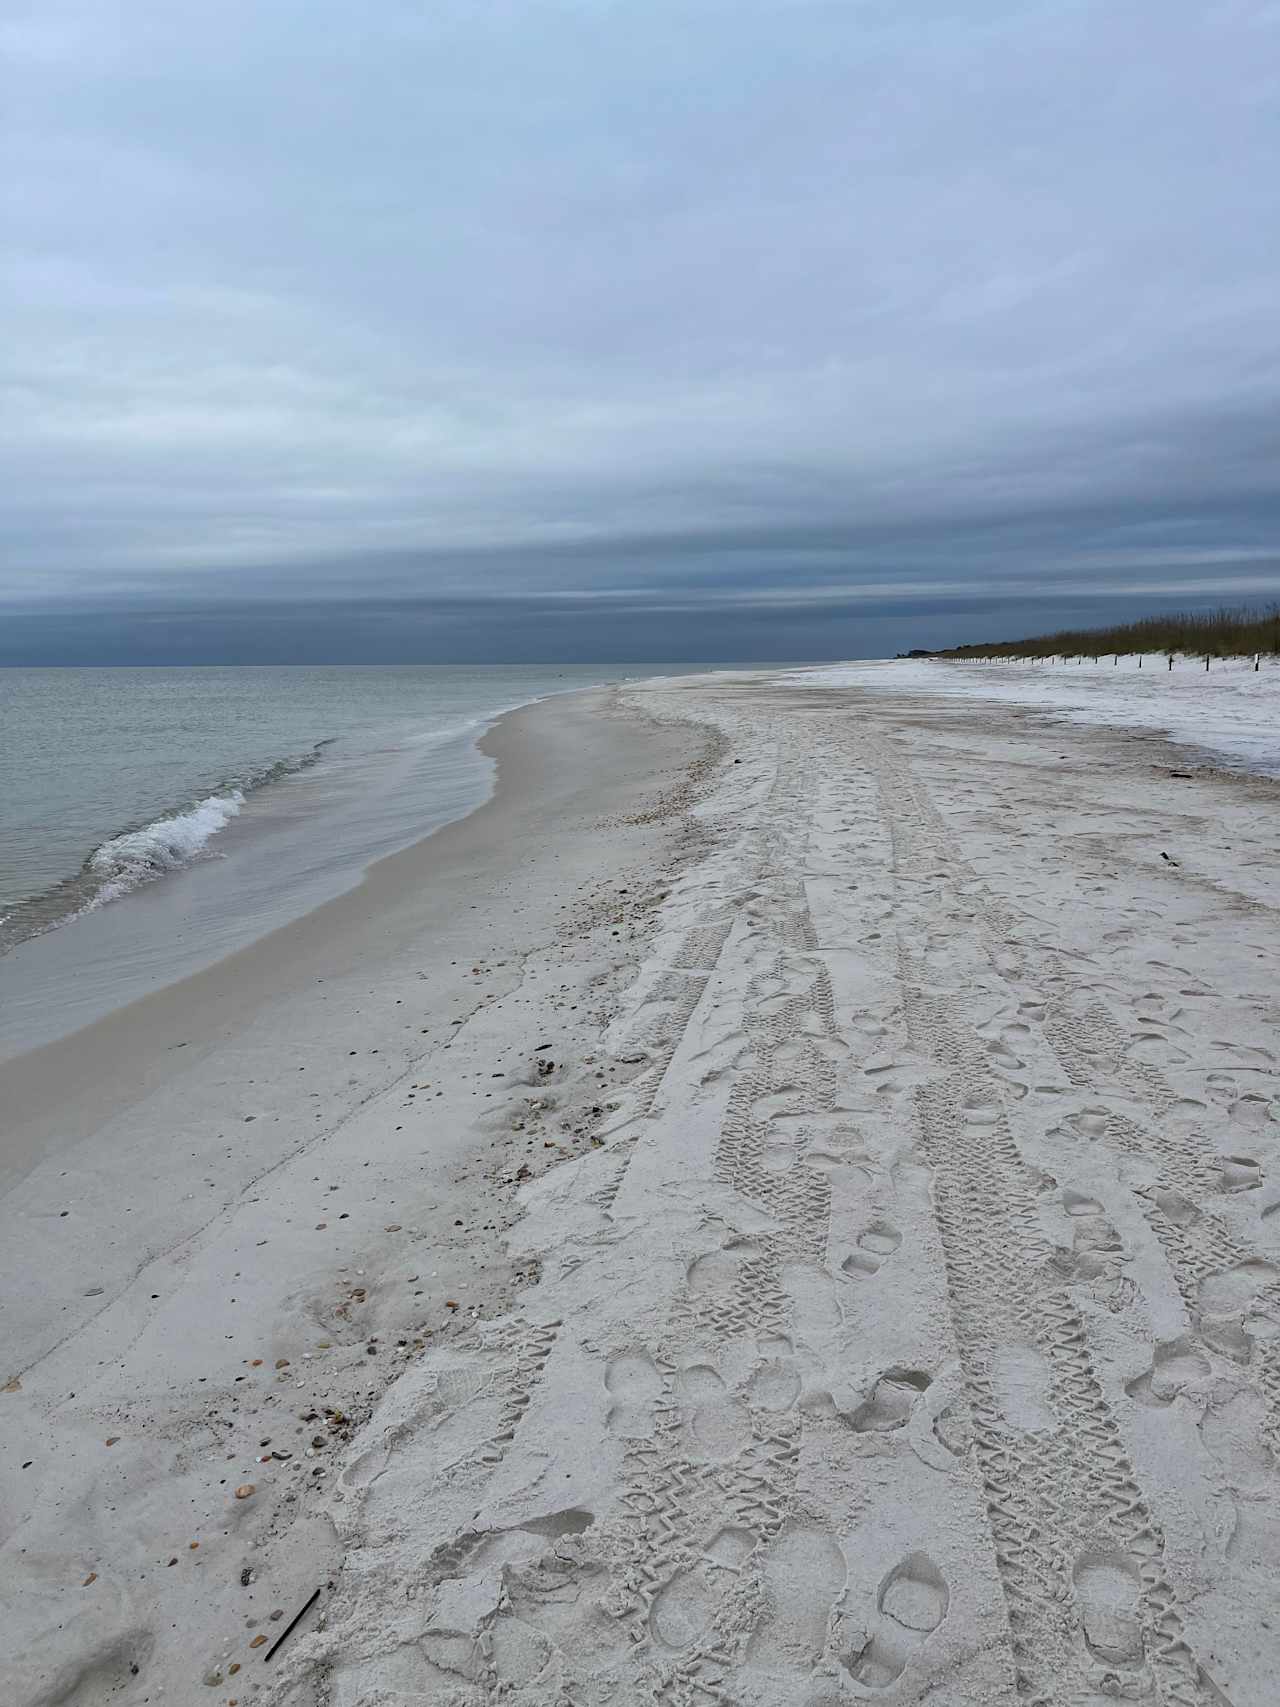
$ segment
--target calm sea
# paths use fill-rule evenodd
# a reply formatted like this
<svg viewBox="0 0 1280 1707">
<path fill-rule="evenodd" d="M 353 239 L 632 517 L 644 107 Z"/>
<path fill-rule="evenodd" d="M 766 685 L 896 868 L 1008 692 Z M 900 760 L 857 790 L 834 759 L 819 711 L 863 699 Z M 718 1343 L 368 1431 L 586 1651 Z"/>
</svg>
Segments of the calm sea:
<svg viewBox="0 0 1280 1707">
<path fill-rule="evenodd" d="M 510 667 L 283 667 L 0 670 L 0 1056 L 67 1032 L 114 1006 L 209 962 L 356 884 L 367 865 L 475 808 L 490 792 L 493 765 L 476 747 L 477 738 L 500 712 L 545 696 L 627 676 L 672 672 L 670 665 Z"/>
</svg>

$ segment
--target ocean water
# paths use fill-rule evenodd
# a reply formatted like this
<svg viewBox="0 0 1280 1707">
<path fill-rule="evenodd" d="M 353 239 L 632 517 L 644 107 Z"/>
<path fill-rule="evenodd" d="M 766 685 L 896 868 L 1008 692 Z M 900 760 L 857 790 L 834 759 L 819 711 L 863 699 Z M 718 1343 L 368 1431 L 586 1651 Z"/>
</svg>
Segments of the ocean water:
<svg viewBox="0 0 1280 1707">
<path fill-rule="evenodd" d="M 0 1057 L 68 1032 L 120 1004 L 213 961 L 356 884 L 369 864 L 463 815 L 488 797 L 494 767 L 475 742 L 501 712 L 552 694 L 631 676 L 671 672 L 668 665 L 511 667 L 394 666 L 0 670 Z"/>
</svg>

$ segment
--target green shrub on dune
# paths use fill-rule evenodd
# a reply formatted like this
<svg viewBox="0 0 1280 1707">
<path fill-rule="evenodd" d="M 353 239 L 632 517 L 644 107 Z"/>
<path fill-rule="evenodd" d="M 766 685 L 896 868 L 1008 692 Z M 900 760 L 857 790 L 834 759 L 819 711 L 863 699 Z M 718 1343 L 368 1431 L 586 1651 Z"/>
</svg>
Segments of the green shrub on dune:
<svg viewBox="0 0 1280 1707">
<path fill-rule="evenodd" d="M 1242 657 L 1263 653 L 1280 654 L 1280 603 L 1262 610 L 1222 608 L 1215 612 L 1166 614 L 1116 626 L 1064 631 L 1018 640 L 959 646 L 935 655 L 952 658 L 1039 657 L 1098 657 L 1114 654 L 1186 654 L 1195 656 Z"/>
</svg>

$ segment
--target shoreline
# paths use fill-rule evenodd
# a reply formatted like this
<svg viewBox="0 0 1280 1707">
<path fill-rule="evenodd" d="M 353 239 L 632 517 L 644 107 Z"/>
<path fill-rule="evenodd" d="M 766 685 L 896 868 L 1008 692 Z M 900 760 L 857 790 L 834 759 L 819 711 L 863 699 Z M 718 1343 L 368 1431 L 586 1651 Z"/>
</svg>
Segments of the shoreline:
<svg viewBox="0 0 1280 1707">
<path fill-rule="evenodd" d="M 296 873 L 296 887 L 273 894 L 266 917 L 236 908 L 236 885 L 246 882 L 244 858 L 297 809 L 273 782 L 244 796 L 203 853 L 160 872 L 101 905 L 92 904 L 6 946 L 0 958 L 0 1000 L 9 1006 L 9 1035 L 0 1039 L 0 1064 L 81 1030 L 140 999 L 178 984 L 360 887 L 366 874 L 385 859 L 404 852 L 486 805 L 496 785 L 497 766 L 484 741 L 506 717 L 567 694 L 609 691 L 609 682 L 592 682 L 576 688 L 554 689 L 432 733 L 429 746 L 476 760 L 477 775 L 461 800 L 455 798 L 463 784 L 456 773 L 434 779 L 441 797 L 427 806 L 425 829 L 406 828 L 385 851 L 368 851 L 339 874 Z M 78 1011 L 69 1030 L 41 1036 L 41 1012 L 65 1011 L 69 1004 Z M 283 780 L 313 785 L 324 777 L 309 763 L 291 768 Z M 113 963 L 122 966 L 130 983 L 123 996 L 105 982 Z M 255 889 L 255 910 L 261 906 L 261 870 L 250 864 L 247 879 Z M 76 986 L 87 970 L 92 991 L 88 1004 Z M 224 928 L 231 945 L 219 944 L 213 931 Z M 115 833 L 109 841 L 129 840 L 129 833 Z M 56 885 L 50 896 L 70 887 L 66 882 Z M 22 1013 L 14 1031 L 14 1010 Z"/>
<path fill-rule="evenodd" d="M 464 863 L 510 833 L 493 822 L 510 814 L 520 819 L 535 811 L 539 789 L 547 785 L 562 798 L 575 794 L 568 761 L 560 785 L 549 767 L 534 780 L 527 763 L 531 741 L 524 722 L 549 703 L 612 699 L 619 690 L 615 684 L 551 694 L 498 714 L 474 745 L 495 764 L 493 783 L 485 800 L 404 847 L 371 862 L 354 885 L 206 966 L 116 1008 L 76 1030 L 3 1059 L 6 1126 L 0 1142 L 0 1188 L 14 1181 L 37 1157 L 35 1146 L 57 1133 L 73 1143 L 125 1106 L 138 1080 L 151 1081 L 169 1052 L 185 1048 L 204 1049 L 249 1024 L 253 1012 L 344 963 L 343 954 L 359 957 L 370 920 L 385 915 L 380 927 L 389 932 L 413 907 L 413 895 L 433 866 Z M 49 1085 L 57 1086 L 57 1107 L 49 1109 Z"/>
<path fill-rule="evenodd" d="M 11 1189 L 0 1206 L 0 1245 L 16 1259 L 1 1298 L 33 1354 L 3 1392 L 0 1587 L 18 1611 L 0 1674 L 16 1707 L 202 1700 L 281 1707 L 629 1700 L 676 1688 L 726 1692 L 746 1707 L 891 1699 L 1008 1707 L 1028 1691 L 1084 1698 L 1119 1667 L 1128 1692 L 1241 1707 L 1264 1696 L 1280 1647 L 1265 1621 L 1280 1554 L 1274 1487 L 1280 1199 L 1280 879 L 1273 860 L 1280 788 L 1263 778 L 1181 768 L 1169 743 L 930 696 L 813 688 L 755 673 L 644 682 L 529 708 L 504 721 L 498 792 L 488 806 L 383 863 L 374 883 L 287 927 L 283 953 L 234 956 L 225 988 L 154 1003 L 128 1043 L 150 1064 L 138 1098 Z M 58 1097 L 116 1098 L 107 1049 L 86 1069 L 63 1057 Z M 259 1657 L 320 1585 L 319 1598 L 266 1671 Z M 1005 1528 L 1008 1512 L 1046 1512 L 1045 1543 Z"/>
<path fill-rule="evenodd" d="M 125 898 L 150 883 L 188 868 L 205 856 L 211 842 L 234 822 L 244 805 L 277 782 L 298 776 L 316 765 L 332 737 L 317 741 L 308 753 L 279 759 L 260 772 L 241 779 L 221 779 L 162 812 L 122 824 L 86 851 L 77 869 L 48 881 L 44 887 L 3 904 L 9 909 L 0 918 L 0 957 L 27 942 L 71 925 L 103 906 Z M 176 834 L 192 850 L 184 857 L 155 858 L 156 845 Z M 35 917 L 35 925 L 16 935 L 13 921 Z"/>
<path fill-rule="evenodd" d="M 47 1103 L 47 1083 L 56 1083 L 69 1102 L 46 1116 L 41 1129 L 47 1135 L 88 1118 L 96 1122 L 115 1113 L 137 1079 L 151 1077 L 165 1052 L 203 1044 L 246 1018 L 244 991 L 260 1007 L 337 960 L 337 945 L 351 929 L 361 930 L 366 912 L 397 903 L 422 868 L 428 844 L 442 847 L 446 860 L 450 852 L 446 835 L 491 808 L 499 810 L 515 780 L 501 778 L 501 724 L 531 710 L 526 705 L 500 715 L 474 745 L 498 764 L 488 796 L 467 812 L 370 865 L 349 889 L 254 939 L 249 944 L 34 1049 L 22 1049 L 4 1062 L 9 1133 L 0 1156 L 0 1183 L 10 1176 L 15 1163 L 8 1150 L 13 1128 L 23 1129 L 36 1106 Z M 83 1096 L 70 1089 L 82 1073 L 92 1080 L 92 1090 Z"/>
<path fill-rule="evenodd" d="M 582 1109 L 603 1094 L 588 1015 L 626 971 L 657 871 L 677 855 L 689 786 L 705 743 L 696 730 L 664 730 L 617 711 L 613 689 L 559 697 L 507 714 L 484 739 L 500 765 L 499 787 L 479 809 L 372 867 L 361 885 L 213 966 L 4 1067 L 8 1172 L 0 1205 L 4 1369 L 0 1374 L 0 1581 L 15 1622 L 0 1670 L 5 1701 L 99 1700 L 115 1689 L 126 1702 L 190 1697 L 189 1633 L 233 1632 L 262 1600 L 238 1580 L 250 1568 L 286 1603 L 326 1553 L 310 1470 L 326 1468 L 297 1412 L 326 1405 L 357 1421 L 418 1345 L 448 1342 L 506 1308 L 529 1274 L 505 1246 L 511 1192 L 504 1173 L 489 1179 L 497 1137 L 486 1116 L 496 1091 L 528 1093 L 528 1169 L 538 1171 L 589 1143 Z M 354 1426 L 320 1420 L 329 1449 Z M 290 1455 L 258 1466 L 260 1439 Z M 556 1045 L 545 1073 L 532 1052 L 543 1041 Z M 236 1502 L 236 1485 L 263 1490 Z"/>
<path fill-rule="evenodd" d="M 425 706 L 426 726 L 412 731 L 403 725 L 410 708 L 380 731 L 357 723 L 335 735 L 282 728 L 278 736 L 286 751 L 252 753 L 237 767 L 230 752 L 221 753 L 222 769 L 207 769 L 167 797 L 153 794 L 136 803 L 137 811 L 75 826 L 76 841 L 69 846 L 57 822 L 45 828 L 43 868 L 28 871 L 35 854 L 25 845 L 12 848 L 10 878 L 27 871 L 26 886 L 0 899 L 0 969 L 6 956 L 104 912 L 131 898 L 163 895 L 165 881 L 191 879 L 208 870 L 210 855 L 242 861 L 245 844 L 277 833 L 280 817 L 331 814 L 335 802 L 325 788 L 358 764 L 366 777 L 365 799 L 385 793 L 387 764 L 430 750 L 483 758 L 482 739 L 505 716 L 546 700 L 668 674 L 713 672 L 718 666 L 540 666 L 546 682 L 526 679 L 538 669 L 512 666 L 499 694 L 482 678 L 503 676 L 504 666 L 478 666 L 487 704 L 460 704 L 458 683 L 431 680 L 439 667 L 425 667 L 424 691 L 454 697 L 444 723 L 440 704 Z M 317 893 L 299 868 L 300 901 L 284 902 L 274 923 L 258 923 L 258 936 L 308 911 L 359 883 L 363 870 L 482 805 L 493 788 L 493 767 L 477 763 L 468 799 L 456 799 L 462 785 L 456 761 L 448 772 L 429 778 L 419 822 L 409 818 L 371 846 L 351 850 L 342 877 Z M 194 961 L 165 980 L 175 982 L 200 968 Z M 424 779 L 401 777 L 416 798 Z M 303 803 L 289 800 L 297 785 L 304 789 Z M 357 678 L 379 674 L 356 665 Z M 324 724 L 323 709 L 312 707 L 313 716 Z M 566 675 L 584 678 L 563 686 Z M 72 668 L 76 677 L 94 673 Z"/>
<path fill-rule="evenodd" d="M 504 714 L 558 693 L 606 687 L 619 677 L 619 667 L 587 666 L 481 666 L 462 671 L 450 666 L 295 666 L 302 680 L 282 693 L 291 667 L 232 666 L 180 669 L 41 669 L 0 671 L 0 699 L 13 723 L 16 776 L 40 775 L 43 752 L 32 729 L 52 723 L 60 694 L 48 680 L 66 674 L 66 740 L 73 751 L 87 745 L 86 770 L 72 769 L 70 782 L 82 785 L 82 796 L 61 788 L 43 805 L 29 786 L 17 787 L 16 824 L 33 832 L 0 839 L 0 943 L 7 950 L 93 913 L 110 902 L 201 866 L 203 849 L 236 843 L 237 818 L 262 819 L 262 803 L 282 800 L 278 784 L 324 783 L 358 765 L 369 776 L 426 748 L 468 743 Z M 156 782 L 136 762 L 113 766 L 112 750 L 149 752 L 168 708 L 149 687 L 147 676 L 156 676 L 180 699 L 183 683 L 197 687 L 184 714 L 209 723 L 188 747 L 162 764 Z M 407 818 L 399 842 L 368 847 L 365 863 L 406 846 L 437 826 L 429 820 L 420 830 Z M 228 716 L 225 696 L 233 687 L 254 701 L 257 716 Z M 103 686 L 114 675 L 124 677 L 118 706 Z M 488 786 L 485 778 L 464 811 L 482 802 Z M 13 696 L 2 693 L 11 676 L 21 684 Z M 321 787 L 320 810 L 333 805 Z"/>
<path fill-rule="evenodd" d="M 298 980 L 304 954 L 321 964 L 333 959 L 325 941 L 337 941 L 353 927 L 359 932 L 368 909 L 400 905 L 434 847 L 446 861 L 460 856 L 454 851 L 469 844 L 462 827 L 486 812 L 505 808 L 510 797 L 524 810 L 530 801 L 519 780 L 523 736 L 517 720 L 552 702 L 614 695 L 620 684 L 606 684 L 551 693 L 496 714 L 472 745 L 494 764 L 489 791 L 481 800 L 401 847 L 370 861 L 347 887 L 211 961 L 109 1009 L 105 1013 L 47 1041 L 0 1053 L 6 1093 L 6 1133 L 0 1137 L 0 1185 L 13 1174 L 7 1148 L 13 1128 L 25 1122 L 47 1079 L 64 1084 L 90 1072 L 95 1086 L 86 1105 L 96 1120 L 102 1117 L 104 1087 L 110 1087 L 122 1062 L 126 1080 L 136 1076 L 140 1054 L 150 1072 L 166 1050 L 182 1047 L 228 1024 L 227 1004 L 219 999 L 222 968 L 228 968 L 227 985 L 248 984 L 263 1003 Z M 150 885 L 111 905 L 146 904 L 151 897 Z M 488 839 L 487 819 L 473 829 L 482 842 Z M 240 1015 L 244 1007 L 238 992 L 230 1006 Z"/>
</svg>

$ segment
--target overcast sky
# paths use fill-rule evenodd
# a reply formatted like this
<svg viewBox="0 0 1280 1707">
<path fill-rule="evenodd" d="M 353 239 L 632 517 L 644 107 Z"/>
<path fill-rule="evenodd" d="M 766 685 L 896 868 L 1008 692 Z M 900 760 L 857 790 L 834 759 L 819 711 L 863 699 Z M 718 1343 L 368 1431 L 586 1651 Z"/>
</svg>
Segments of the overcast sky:
<svg viewBox="0 0 1280 1707">
<path fill-rule="evenodd" d="M 843 0 L 377 0 L 37 0 L 5 8 L 5 374 L 0 661 L 302 657 L 790 657 L 870 654 L 1178 603 L 1280 595 L 1280 4 L 1175 0 Z"/>
</svg>

